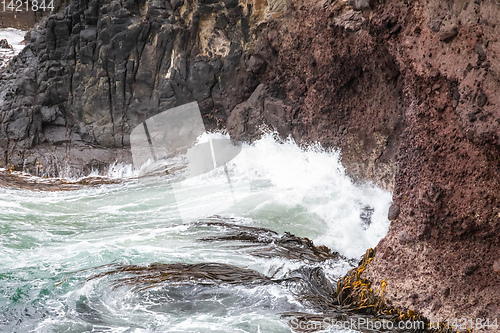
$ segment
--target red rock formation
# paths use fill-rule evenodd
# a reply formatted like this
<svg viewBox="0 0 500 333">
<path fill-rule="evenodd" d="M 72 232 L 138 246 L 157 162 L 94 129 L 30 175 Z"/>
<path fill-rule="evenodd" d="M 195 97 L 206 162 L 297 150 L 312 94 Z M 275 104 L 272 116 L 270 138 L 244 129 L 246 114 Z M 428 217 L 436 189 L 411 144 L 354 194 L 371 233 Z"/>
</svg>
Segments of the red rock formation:
<svg viewBox="0 0 500 333">
<path fill-rule="evenodd" d="M 344 163 L 353 176 L 374 181 L 394 190 L 394 204 L 390 211 L 391 225 L 388 235 L 379 244 L 376 257 L 365 274 L 375 282 L 387 281 L 386 295 L 393 305 L 420 311 L 431 319 L 458 318 L 496 318 L 500 312 L 500 279 L 494 264 L 500 254 L 500 31 L 500 4 L 494 1 L 468 3 L 431 1 L 423 3 L 395 1 L 375 2 L 359 11 L 342 2 L 309 3 L 293 2 L 281 23 L 266 30 L 268 42 L 276 44 L 277 64 L 267 72 L 268 90 L 263 94 L 262 88 L 244 105 L 238 106 L 229 118 L 229 128 L 237 138 L 250 138 L 258 132 L 255 115 L 262 121 L 280 130 L 283 135 L 290 133 L 299 141 L 319 141 L 325 145 L 341 147 Z M 265 105 L 268 100 L 276 105 L 275 98 L 282 98 L 291 109 L 277 120 L 271 116 L 277 113 Z M 257 113 L 249 101 L 261 99 Z M 246 108 L 247 122 L 240 114 Z"/>
</svg>

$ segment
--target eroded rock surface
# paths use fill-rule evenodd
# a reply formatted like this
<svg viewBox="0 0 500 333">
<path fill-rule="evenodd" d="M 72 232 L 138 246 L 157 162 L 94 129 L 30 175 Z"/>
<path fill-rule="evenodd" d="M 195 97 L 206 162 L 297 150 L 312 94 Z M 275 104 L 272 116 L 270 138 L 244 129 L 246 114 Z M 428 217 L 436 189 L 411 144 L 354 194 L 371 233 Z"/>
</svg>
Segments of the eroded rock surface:
<svg viewBox="0 0 500 333">
<path fill-rule="evenodd" d="M 265 65 L 265 61 L 254 57 L 244 50 L 253 39 L 250 35 L 271 11 L 265 7 L 258 13 L 252 6 L 231 1 L 212 3 L 202 3 L 186 1 L 95 1 L 73 1 L 64 11 L 50 16 L 30 33 L 28 46 L 2 75 L 0 144 L 3 149 L 2 165 L 39 173 L 57 174 L 66 168 L 86 171 L 106 165 L 114 161 L 130 161 L 129 134 L 132 128 L 148 117 L 166 108 L 197 100 L 206 117 L 207 127 L 222 127 L 229 112 L 239 103 L 246 99 L 258 84 L 258 77 Z"/>
</svg>

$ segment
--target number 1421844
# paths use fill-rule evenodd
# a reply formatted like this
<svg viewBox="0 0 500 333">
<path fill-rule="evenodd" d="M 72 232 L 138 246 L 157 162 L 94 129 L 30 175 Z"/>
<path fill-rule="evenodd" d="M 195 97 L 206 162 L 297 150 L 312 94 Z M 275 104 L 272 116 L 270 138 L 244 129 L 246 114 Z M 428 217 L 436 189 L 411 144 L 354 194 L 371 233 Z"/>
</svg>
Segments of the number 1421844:
<svg viewBox="0 0 500 333">
<path fill-rule="evenodd" d="M 53 11 L 54 7 L 53 0 L 48 1 L 44 0 L 36 1 L 38 0 L 2 0 L 0 3 L 0 10 L 3 10 L 3 12 L 20 12 L 35 11 L 33 12 L 40 11 Z"/>
</svg>

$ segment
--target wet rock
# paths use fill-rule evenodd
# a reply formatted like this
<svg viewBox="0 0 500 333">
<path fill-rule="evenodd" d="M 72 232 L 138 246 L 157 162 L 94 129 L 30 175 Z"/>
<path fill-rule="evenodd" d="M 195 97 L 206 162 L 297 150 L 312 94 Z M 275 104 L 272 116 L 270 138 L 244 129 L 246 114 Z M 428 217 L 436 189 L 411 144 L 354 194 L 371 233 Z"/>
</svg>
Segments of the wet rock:
<svg viewBox="0 0 500 333">
<path fill-rule="evenodd" d="M 464 275 L 469 276 L 475 273 L 476 271 L 479 267 L 479 265 L 474 263 L 468 263 L 470 264 L 466 264 L 463 269 L 462 272 Z"/>
<path fill-rule="evenodd" d="M 291 122 L 289 118 L 292 111 L 292 107 L 286 104 L 283 100 L 271 97 L 264 100 L 264 108 L 262 114 L 267 123 L 281 135 L 284 137 L 290 133 L 291 129 Z"/>
<path fill-rule="evenodd" d="M 389 32 L 390 35 L 393 35 L 397 34 L 402 30 L 402 26 L 400 24 L 396 24 Z"/>
<path fill-rule="evenodd" d="M 436 101 L 435 110 L 440 113 L 444 111 L 445 110 L 447 105 L 447 101 L 444 99 L 439 99 Z"/>
<path fill-rule="evenodd" d="M 291 124 L 290 115 L 292 112 L 292 107 L 288 105 L 282 100 L 269 96 L 269 92 L 265 85 L 259 85 L 255 90 L 247 101 L 238 105 L 232 110 L 227 123 L 228 131 L 233 139 L 240 140 L 244 139 L 249 140 L 254 140 L 260 138 L 260 136 L 270 131 L 275 130 L 281 135 L 285 136 L 289 134 L 291 129 Z M 268 128 L 267 132 L 264 128 Z"/>
<path fill-rule="evenodd" d="M 388 215 L 388 219 L 391 221 L 396 220 L 399 216 L 400 212 L 400 208 L 398 204 L 392 203 L 390 207 L 389 206 Z"/>
<path fill-rule="evenodd" d="M 363 25 L 365 21 L 365 19 L 360 11 L 349 10 L 338 17 L 334 18 L 334 24 L 343 28 L 348 31 L 354 32 L 360 30 Z"/>
<path fill-rule="evenodd" d="M 13 156 L 13 150 L 30 149 L 35 142 L 63 142 L 61 131 L 49 129 L 38 141 L 42 125 L 88 128 L 88 132 L 82 134 L 90 149 L 127 148 L 127 137 L 130 130 L 148 116 L 165 109 L 196 100 L 200 102 L 207 119 L 207 128 L 221 127 L 231 109 L 248 98 L 250 92 L 258 85 L 254 76 L 262 74 L 270 57 L 264 58 L 266 49 L 244 51 L 243 46 L 250 32 L 243 32 L 247 18 L 228 11 L 213 3 L 188 8 L 189 13 L 179 13 L 178 9 L 184 2 L 180 0 L 170 4 L 151 1 L 143 8 L 132 2 L 126 2 L 122 6 L 115 2 L 72 2 L 66 10 L 49 16 L 44 23 L 32 32 L 27 40 L 29 44 L 9 70 L 16 73 L 12 80 L 0 80 L 1 90 L 15 92 L 14 99 L 6 93 L 2 98 L 4 110 L 29 109 L 29 113 L 38 117 L 20 117 L 18 121 L 0 115 L 0 142 L 7 141 L 8 156 Z M 198 17 L 206 10 L 218 11 L 218 17 L 227 18 L 224 25 L 220 19 L 217 27 L 189 17 Z M 183 37 L 199 29 L 200 39 Z M 96 161 L 89 160 L 82 163 L 81 168 L 85 168 Z M 250 59 L 246 65 L 242 59 Z"/>
<path fill-rule="evenodd" d="M 58 111 L 56 107 L 46 107 L 46 106 L 41 108 L 41 113 L 42 117 L 41 119 L 42 123 L 51 123 L 55 121 L 57 117 L 58 113 Z"/>
<path fill-rule="evenodd" d="M 29 131 L 31 123 L 31 119 L 30 114 L 28 111 L 21 109 L 15 109 L 10 112 L 11 117 L 12 121 L 8 125 L 6 129 L 7 134 L 9 137 L 18 138 L 22 139 L 27 137 L 29 135 Z"/>
<path fill-rule="evenodd" d="M 263 112 L 264 100 L 267 93 L 265 84 L 260 84 L 255 90 L 247 101 L 236 106 L 231 112 L 227 121 L 227 129 L 233 139 L 238 140 L 250 140 L 258 138 L 263 133 L 259 133 L 258 129 L 262 123 L 261 113 Z"/>
<path fill-rule="evenodd" d="M 45 128 L 43 133 L 47 140 L 49 142 L 53 145 L 61 145 L 67 143 L 71 143 L 71 139 L 69 131 L 64 127 L 56 126 L 50 126 Z"/>
<path fill-rule="evenodd" d="M 398 236 L 398 240 L 401 245 L 406 245 L 414 241 L 414 237 L 408 232 L 406 231 L 402 231 Z"/>
<path fill-rule="evenodd" d="M 499 275 L 500 275 L 500 260 L 496 260 L 493 265 L 493 271 Z"/>
<path fill-rule="evenodd" d="M 363 226 L 365 229 L 369 227 L 371 225 L 372 221 L 372 216 L 374 212 L 374 208 L 369 206 L 366 206 L 362 208 L 362 210 L 360 216 Z"/>
<path fill-rule="evenodd" d="M 442 42 L 448 43 L 452 41 L 458 34 L 458 28 L 457 26 L 453 26 L 453 27 L 447 29 L 439 33 L 439 37 Z"/>
<path fill-rule="evenodd" d="M 476 113 L 474 112 L 469 113 L 467 115 L 467 119 L 468 117 L 469 122 L 475 122 L 477 120 Z"/>
<path fill-rule="evenodd" d="M 12 49 L 12 46 L 8 43 L 7 39 L 1 39 L 0 42 L 0 48 L 5 49 Z"/>
<path fill-rule="evenodd" d="M 485 52 L 481 43 L 476 43 L 476 44 L 474 49 L 478 56 L 478 61 L 483 62 L 487 57 Z"/>
<path fill-rule="evenodd" d="M 479 92 L 476 98 L 476 103 L 478 106 L 479 107 L 483 107 L 487 102 L 487 97 L 484 93 L 483 91 L 479 91 Z"/>
<path fill-rule="evenodd" d="M 429 23 L 429 27 L 432 31 L 437 32 L 439 32 L 442 25 L 442 21 L 440 20 L 434 20 Z"/>
<path fill-rule="evenodd" d="M 251 55 L 249 59 L 246 64 L 249 71 L 253 73 L 258 74 L 262 73 L 265 69 L 267 64 L 266 63 L 262 58 L 257 55 Z"/>
<path fill-rule="evenodd" d="M 14 166 L 15 170 L 19 171 L 23 169 L 24 161 L 24 159 L 23 158 L 19 156 L 14 156 L 16 157 L 11 158 L 9 167 L 10 166 Z"/>
<path fill-rule="evenodd" d="M 187 80 L 187 82 L 190 87 L 190 89 L 193 93 L 193 97 L 199 102 L 203 101 L 210 96 L 212 88 L 216 81 L 215 75 L 213 70 L 211 66 L 205 62 L 200 61 L 193 64 L 191 66 Z"/>
<path fill-rule="evenodd" d="M 416 234 L 419 239 L 422 240 L 428 239 L 431 235 L 431 230 L 429 226 L 430 225 L 426 225 L 422 224 L 418 226 L 417 227 Z"/>
<path fill-rule="evenodd" d="M 442 293 L 443 297 L 445 298 L 449 297 L 449 296 L 451 292 L 450 288 L 448 287 L 446 288 L 442 291 Z"/>
<path fill-rule="evenodd" d="M 350 0 L 349 3 L 355 10 L 360 10 L 370 8 L 370 5 L 368 0 Z"/>
</svg>

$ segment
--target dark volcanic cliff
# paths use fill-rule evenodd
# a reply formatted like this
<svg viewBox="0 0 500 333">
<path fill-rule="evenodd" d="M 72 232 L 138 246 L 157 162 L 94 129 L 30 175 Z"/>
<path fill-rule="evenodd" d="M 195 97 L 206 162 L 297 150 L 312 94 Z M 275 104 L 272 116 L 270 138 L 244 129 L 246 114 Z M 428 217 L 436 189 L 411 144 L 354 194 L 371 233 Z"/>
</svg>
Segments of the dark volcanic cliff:
<svg viewBox="0 0 500 333">
<path fill-rule="evenodd" d="M 30 44 L 1 77 L 0 146 L 3 151 L 2 165 L 27 169 L 32 172 L 55 173 L 68 166 L 76 171 L 106 165 L 116 160 L 129 160 L 129 133 L 136 124 L 165 108 L 198 100 L 208 127 L 226 127 L 234 139 L 252 140 L 272 128 L 303 143 L 318 141 L 328 147 L 341 147 L 344 164 L 354 178 L 373 181 L 394 191 L 394 203 L 389 213 L 392 223 L 388 234 L 379 244 L 376 257 L 365 273 L 375 282 L 387 281 L 386 296 L 397 306 L 419 310 L 431 318 L 493 318 L 500 313 L 500 5 L 499 1 L 366 1 L 232 0 L 220 1 L 79 1 L 73 1 L 65 11 L 51 16 L 30 34 Z"/>
<path fill-rule="evenodd" d="M 255 75 L 242 70 L 244 40 L 248 38 L 249 16 L 238 3 L 217 3 L 205 4 L 177 2 L 121 2 L 75 1 L 62 13 L 52 15 L 28 36 L 31 42 L 2 77 L 2 104 L 0 143 L 4 150 L 4 164 L 39 172 L 53 174 L 67 168 L 75 170 L 97 168 L 113 161 L 129 159 L 129 133 L 133 127 L 162 108 L 197 100 L 205 113 L 213 115 L 209 120 L 212 124 L 222 123 L 233 106 L 244 99 L 257 84 Z M 212 14 L 213 10 L 222 12 L 217 22 Z"/>
</svg>

